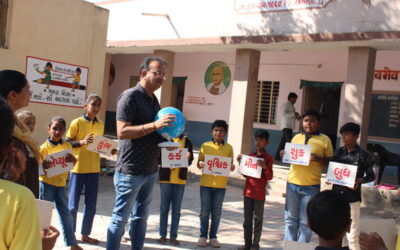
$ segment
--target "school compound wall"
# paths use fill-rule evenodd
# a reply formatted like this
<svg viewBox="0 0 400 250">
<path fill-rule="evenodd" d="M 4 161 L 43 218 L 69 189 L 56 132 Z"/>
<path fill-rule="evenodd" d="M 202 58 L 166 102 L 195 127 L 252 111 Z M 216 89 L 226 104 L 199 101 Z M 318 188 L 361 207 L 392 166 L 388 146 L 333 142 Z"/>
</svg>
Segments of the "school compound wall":
<svg viewBox="0 0 400 250">
<path fill-rule="evenodd" d="M 175 54 L 174 77 L 187 77 L 184 96 L 183 111 L 188 119 L 187 133 L 195 145 L 199 145 L 203 142 L 210 139 L 210 126 L 212 121 L 216 119 L 224 119 L 228 121 L 231 101 L 231 86 L 224 93 L 217 96 L 209 94 L 204 85 L 204 72 L 213 61 L 224 61 L 230 68 L 233 77 L 234 74 L 235 54 L 231 52 L 223 53 L 199 53 L 179 53 Z M 262 52 L 258 80 L 263 81 L 280 81 L 277 115 L 281 112 L 280 107 L 286 100 L 288 93 L 292 91 L 299 95 L 298 101 L 295 106 L 297 111 L 301 112 L 303 101 L 303 91 L 300 87 L 300 80 L 325 81 L 333 82 L 346 80 L 347 58 L 347 51 L 300 51 L 298 52 Z M 129 87 L 130 76 L 138 76 L 138 69 L 141 61 L 151 54 L 124 55 L 112 55 L 112 62 L 116 69 L 116 78 L 108 93 L 107 113 L 114 118 L 117 100 L 120 93 Z M 400 51 L 378 51 L 375 69 L 383 69 L 387 67 L 393 70 L 400 70 L 400 65 L 396 60 L 400 55 Z M 268 151 L 273 155 L 280 140 L 280 120 L 278 119 L 276 124 L 270 124 L 254 123 L 254 130 L 258 128 L 268 129 L 271 135 Z M 374 80 L 374 91 L 381 90 L 400 91 L 400 80 L 382 80 Z M 400 153 L 397 143 L 385 141 L 383 145 L 387 147 L 390 151 Z M 192 100 L 201 98 L 203 104 L 197 103 Z M 297 123 L 295 131 L 298 131 L 299 123 Z"/>
<path fill-rule="evenodd" d="M 107 97 L 106 91 L 107 87 L 103 84 L 105 67 L 105 55 L 108 20 L 108 10 L 96 6 L 91 3 L 80 0 L 10 0 L 9 5 L 7 27 L 6 48 L 0 48 L 0 70 L 7 69 L 12 69 L 25 72 L 27 56 L 36 57 L 85 67 L 89 68 L 88 77 L 88 84 L 86 94 L 95 93 L 102 95 L 105 101 Z M 32 137 L 39 142 L 43 142 L 47 137 L 46 124 L 52 116 L 61 115 L 69 122 L 73 119 L 83 114 L 83 109 L 45 104 L 31 103 L 26 109 L 31 110 L 37 117 L 36 130 Z M 104 120 L 105 107 L 99 116 Z M 70 88 L 65 90 L 70 92 Z"/>
</svg>

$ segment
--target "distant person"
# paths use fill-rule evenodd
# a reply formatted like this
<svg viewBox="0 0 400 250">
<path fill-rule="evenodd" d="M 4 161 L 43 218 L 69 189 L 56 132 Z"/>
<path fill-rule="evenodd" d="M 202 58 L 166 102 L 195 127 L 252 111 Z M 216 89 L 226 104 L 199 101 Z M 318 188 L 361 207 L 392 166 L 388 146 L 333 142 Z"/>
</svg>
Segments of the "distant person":
<svg viewBox="0 0 400 250">
<path fill-rule="evenodd" d="M 26 110 L 19 112 L 17 115 L 18 119 L 22 121 L 30 130 L 32 132 L 34 132 L 36 121 L 36 117 L 31 111 Z"/>
<path fill-rule="evenodd" d="M 140 67 L 140 81 L 136 86 L 125 91 L 121 94 L 118 100 L 116 117 L 117 123 L 117 133 L 119 141 L 119 153 L 116 165 L 114 177 L 115 192 L 116 192 L 115 204 L 112 215 L 107 234 L 107 250 L 114 250 L 119 249 L 121 239 L 124 233 L 124 228 L 130 216 L 130 228 L 129 232 L 133 250 L 143 249 L 147 226 L 147 221 L 150 211 L 150 206 L 153 194 L 153 188 L 157 178 L 157 173 L 161 150 L 157 144 L 165 140 L 155 131 L 167 126 L 171 126 L 171 122 L 175 121 L 175 116 L 171 114 L 167 114 L 154 122 L 154 118 L 160 109 L 160 105 L 154 92 L 161 87 L 163 82 L 167 77 L 165 72 L 167 64 L 162 58 L 156 57 L 146 57 Z"/>
<path fill-rule="evenodd" d="M 286 143 L 291 141 L 291 140 L 293 136 L 293 130 L 295 127 L 295 122 L 296 120 L 300 120 L 300 116 L 298 112 L 295 111 L 295 109 L 294 105 L 296 102 L 298 97 L 296 93 L 290 92 L 288 96 L 288 101 L 284 103 L 281 107 L 281 113 L 280 120 L 282 132 L 281 140 L 275 155 L 275 160 L 280 160 L 280 151 L 284 149 Z"/>
<path fill-rule="evenodd" d="M 239 250 L 256 250 L 260 249 L 259 243 L 261 238 L 263 221 L 264 208 L 266 192 L 266 186 L 269 180 L 272 180 L 273 174 L 273 158 L 267 152 L 265 148 L 269 142 L 269 133 L 265 130 L 257 130 L 255 133 L 254 144 L 256 151 L 249 155 L 260 159 L 257 163 L 262 169 L 261 176 L 260 178 L 256 178 L 244 175 L 246 181 L 243 192 L 244 200 L 244 225 L 243 223 L 245 245 L 239 248 Z M 242 155 L 239 155 L 237 159 L 239 163 L 242 159 Z M 253 225 L 253 219 L 254 221 L 254 228 Z"/>
<path fill-rule="evenodd" d="M 357 140 L 359 137 L 360 127 L 357 123 L 350 122 L 343 125 L 340 129 L 341 138 L 344 146 L 339 148 L 335 152 L 332 161 L 348 164 L 355 165 L 357 166 L 357 172 L 355 184 L 353 188 L 337 185 L 333 185 L 332 189 L 338 191 L 350 205 L 351 209 L 351 220 L 352 220 L 350 233 L 347 236 L 349 247 L 353 250 L 360 250 L 359 240 L 360 228 L 360 217 L 361 195 L 361 184 L 373 181 L 375 178 L 373 167 L 374 162 L 371 156 L 357 144 Z"/>
<path fill-rule="evenodd" d="M 171 208 L 171 212 L 170 241 L 171 244 L 177 246 L 181 243 L 177 240 L 179 224 L 181 213 L 181 206 L 186 183 L 188 171 L 188 168 L 160 168 L 159 170 L 160 194 L 160 226 L 159 230 L 160 238 L 156 241 L 161 244 L 165 244 L 166 242 L 169 209 Z M 178 137 L 172 140 L 180 144 L 179 148 L 187 148 L 188 150 L 187 154 L 181 156 L 187 158 L 189 167 L 192 163 L 193 159 L 193 147 L 191 141 L 185 136 L 182 134 Z"/>
<path fill-rule="evenodd" d="M 207 87 L 208 92 L 214 95 L 219 95 L 225 92 L 226 88 L 224 82 L 223 83 L 224 75 L 224 69 L 222 65 L 218 65 L 214 67 L 212 71 L 212 81 Z"/>
<path fill-rule="evenodd" d="M 200 216 L 200 237 L 198 241 L 198 247 L 205 247 L 209 244 L 215 248 L 219 248 L 220 244 L 217 238 L 218 229 L 221 217 L 223 202 L 229 177 L 223 176 L 211 175 L 202 173 L 200 181 L 200 199 L 201 203 Z M 224 138 L 228 131 L 228 124 L 223 120 L 215 120 L 211 126 L 211 130 L 212 140 L 207 142 L 203 143 L 199 151 L 198 161 L 197 165 L 199 169 L 203 169 L 205 166 L 205 155 L 210 155 L 228 157 L 233 158 L 234 155 L 232 146 L 224 141 Z M 232 163 L 229 167 L 230 171 L 234 171 L 235 167 Z M 211 226 L 210 223 L 210 214 L 211 216 Z"/>
<path fill-rule="evenodd" d="M 307 110 L 302 116 L 302 124 L 304 132 L 296 135 L 290 142 L 296 144 L 305 144 L 311 146 L 311 155 L 309 165 L 307 166 L 292 164 L 288 175 L 286 191 L 285 216 L 285 240 L 305 242 L 310 242 L 311 236 L 311 230 L 308 228 L 307 221 L 306 207 L 309 200 L 315 195 L 320 192 L 320 183 L 322 168 L 327 166 L 327 164 L 333 155 L 333 150 L 330 138 L 319 132 L 320 113 L 314 110 Z M 282 157 L 284 153 L 282 149 L 281 153 Z"/>
</svg>

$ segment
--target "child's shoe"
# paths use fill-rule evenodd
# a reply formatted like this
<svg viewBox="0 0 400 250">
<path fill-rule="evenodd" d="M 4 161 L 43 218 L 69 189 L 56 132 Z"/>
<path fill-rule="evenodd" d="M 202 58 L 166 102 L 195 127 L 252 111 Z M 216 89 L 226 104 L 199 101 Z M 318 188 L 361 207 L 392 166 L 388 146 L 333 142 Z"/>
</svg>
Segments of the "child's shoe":
<svg viewBox="0 0 400 250">
<path fill-rule="evenodd" d="M 214 239 L 210 239 L 210 245 L 214 248 L 220 248 L 220 244 L 218 240 L 215 238 Z"/>
<path fill-rule="evenodd" d="M 170 239 L 170 243 L 173 245 L 177 246 L 181 244 L 180 243 L 178 240 L 174 239 Z"/>
<path fill-rule="evenodd" d="M 163 236 L 161 237 L 156 241 L 160 244 L 166 244 L 166 237 Z"/>
<path fill-rule="evenodd" d="M 206 238 L 201 238 L 198 240 L 198 244 L 196 244 L 200 247 L 206 247 L 208 245 L 207 240 Z"/>
</svg>

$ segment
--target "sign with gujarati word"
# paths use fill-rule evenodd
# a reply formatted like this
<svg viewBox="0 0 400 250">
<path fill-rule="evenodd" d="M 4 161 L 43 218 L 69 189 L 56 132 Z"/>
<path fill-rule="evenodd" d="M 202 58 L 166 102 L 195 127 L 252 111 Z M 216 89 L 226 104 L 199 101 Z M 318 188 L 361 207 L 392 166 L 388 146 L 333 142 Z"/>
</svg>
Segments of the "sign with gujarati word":
<svg viewBox="0 0 400 250">
<path fill-rule="evenodd" d="M 262 169 L 261 166 L 258 165 L 258 161 L 263 159 L 259 158 L 245 155 L 242 155 L 241 162 L 240 160 L 239 170 L 241 174 L 252 177 L 257 178 L 261 178 Z"/>
<path fill-rule="evenodd" d="M 63 63 L 50 60 L 42 59 L 28 56 L 26 62 L 26 77 L 30 86 L 30 90 L 32 93 L 30 100 L 32 102 L 73 107 L 84 107 L 88 82 L 88 68 L 81 66 Z"/>
<path fill-rule="evenodd" d="M 52 202 L 47 201 L 43 200 L 36 199 L 36 204 L 38 212 L 39 217 L 39 221 L 41 230 L 46 230 L 50 228 L 52 215 L 53 206 Z"/>
<path fill-rule="evenodd" d="M 86 149 L 90 151 L 109 156 L 113 156 L 112 151 L 117 149 L 118 147 L 118 143 L 111 139 L 104 137 L 105 136 L 96 135 L 94 138 L 92 143 L 88 145 Z"/>
<path fill-rule="evenodd" d="M 45 160 L 50 162 L 50 166 L 47 170 L 47 177 L 51 177 L 59 175 L 69 171 L 73 169 L 73 163 L 71 162 L 66 162 L 66 158 L 67 154 L 72 154 L 72 149 L 68 149 L 61 151 L 54 154 L 46 155 Z"/>
<path fill-rule="evenodd" d="M 163 147 L 161 151 L 162 155 L 162 167 L 165 168 L 184 168 L 188 167 L 188 160 L 186 156 L 189 149 L 185 148 L 180 148 L 173 150 L 169 150 Z"/>
<path fill-rule="evenodd" d="M 299 10 L 303 9 L 322 8 L 326 6 L 331 0 L 235 0 L 235 7 L 236 11 L 240 14 L 249 14 L 267 12 L 286 11 Z"/>
<path fill-rule="evenodd" d="M 295 164 L 300 165 L 308 166 L 310 161 L 311 151 L 312 147 L 310 146 L 311 145 L 286 143 L 284 151 L 285 151 L 282 161 L 285 163 Z"/>
<path fill-rule="evenodd" d="M 232 161 L 232 157 L 226 157 L 211 155 L 205 155 L 203 174 L 212 175 L 225 176 L 229 176 L 230 174 L 230 170 Z"/>
<path fill-rule="evenodd" d="M 388 67 L 384 67 L 384 69 L 382 70 L 375 70 L 374 73 L 374 79 L 381 80 L 389 80 L 387 81 L 393 80 L 397 81 L 398 80 L 398 76 L 400 72 L 400 71 L 394 70 L 389 69 Z"/>
<path fill-rule="evenodd" d="M 330 161 L 327 173 L 326 182 L 351 188 L 355 187 L 354 186 L 357 173 L 357 166 L 355 165 L 346 164 Z"/>
</svg>

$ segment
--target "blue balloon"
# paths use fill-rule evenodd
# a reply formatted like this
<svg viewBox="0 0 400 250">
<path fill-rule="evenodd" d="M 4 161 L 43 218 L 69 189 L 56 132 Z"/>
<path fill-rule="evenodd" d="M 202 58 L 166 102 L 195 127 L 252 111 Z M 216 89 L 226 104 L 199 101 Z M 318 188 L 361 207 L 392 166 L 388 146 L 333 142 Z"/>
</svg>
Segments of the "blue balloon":
<svg viewBox="0 0 400 250">
<path fill-rule="evenodd" d="M 159 119 L 165 115 L 170 114 L 172 114 L 176 116 L 175 121 L 171 123 L 174 126 L 167 126 L 157 131 L 160 135 L 167 139 L 171 139 L 177 137 L 183 133 L 185 129 L 186 120 L 182 112 L 179 110 L 173 107 L 167 107 L 160 110 L 155 117 L 155 121 Z"/>
</svg>

